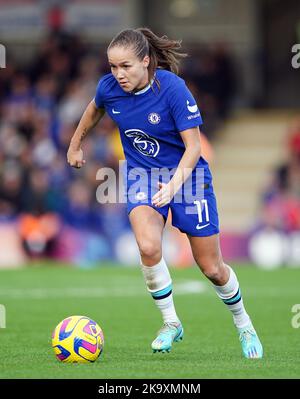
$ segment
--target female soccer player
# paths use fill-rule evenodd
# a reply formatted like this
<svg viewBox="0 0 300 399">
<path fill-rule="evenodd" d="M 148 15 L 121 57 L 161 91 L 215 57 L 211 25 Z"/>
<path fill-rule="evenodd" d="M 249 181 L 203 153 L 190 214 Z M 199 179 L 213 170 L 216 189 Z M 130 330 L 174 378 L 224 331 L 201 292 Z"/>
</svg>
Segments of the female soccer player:
<svg viewBox="0 0 300 399">
<path fill-rule="evenodd" d="M 83 138 L 98 122 L 106 111 L 119 127 L 127 165 L 127 207 L 130 220 L 140 252 L 141 265 L 147 287 L 162 315 L 163 324 L 152 344 L 152 351 L 157 352 L 171 351 L 172 343 L 183 339 L 183 327 L 176 313 L 173 301 L 172 283 L 168 268 L 162 254 L 162 235 L 169 208 L 172 214 L 172 224 L 186 234 L 189 240 L 194 258 L 200 269 L 211 282 L 217 294 L 232 313 L 242 347 L 242 352 L 246 358 L 262 358 L 263 348 L 244 306 L 237 277 L 232 268 L 223 262 L 219 241 L 219 228 L 217 208 L 212 183 L 212 177 L 207 163 L 201 156 L 200 134 L 199 127 L 202 123 L 201 116 L 194 98 L 182 79 L 177 76 L 179 60 L 186 55 L 179 52 L 180 42 L 157 36 L 147 28 L 122 30 L 109 44 L 107 54 L 111 72 L 101 78 L 97 87 L 95 97 L 87 107 L 71 140 L 67 155 L 68 162 L 72 167 L 81 168 L 85 162 L 81 145 Z M 185 188 L 197 192 L 195 196 L 185 196 Z M 137 175 L 139 189 L 135 191 Z"/>
</svg>

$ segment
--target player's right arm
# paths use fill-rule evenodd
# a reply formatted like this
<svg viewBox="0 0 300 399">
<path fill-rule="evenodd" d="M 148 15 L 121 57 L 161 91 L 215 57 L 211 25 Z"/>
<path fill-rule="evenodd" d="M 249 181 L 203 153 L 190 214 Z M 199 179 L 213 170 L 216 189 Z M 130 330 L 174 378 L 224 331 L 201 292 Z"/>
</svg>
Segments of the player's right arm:
<svg viewBox="0 0 300 399">
<path fill-rule="evenodd" d="M 97 124 L 106 111 L 102 108 L 97 108 L 94 98 L 88 105 L 82 116 L 74 134 L 72 137 L 67 154 L 67 160 L 70 166 L 77 168 L 81 168 L 85 164 L 85 160 L 83 158 L 83 152 L 81 148 L 81 144 L 84 138 L 93 127 Z"/>
</svg>

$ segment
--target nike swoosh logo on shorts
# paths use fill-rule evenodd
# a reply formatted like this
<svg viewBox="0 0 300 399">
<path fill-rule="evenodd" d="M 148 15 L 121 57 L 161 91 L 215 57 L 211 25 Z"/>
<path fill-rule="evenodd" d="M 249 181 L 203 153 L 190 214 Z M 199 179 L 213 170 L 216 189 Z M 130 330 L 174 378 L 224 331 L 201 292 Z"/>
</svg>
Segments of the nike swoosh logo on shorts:
<svg viewBox="0 0 300 399">
<path fill-rule="evenodd" d="M 115 111 L 114 107 L 112 110 L 113 115 L 114 114 L 119 114 L 122 112 L 118 111 Z"/>
<path fill-rule="evenodd" d="M 197 223 L 196 229 L 199 230 L 204 228 L 210 225 L 210 223 L 208 223 L 206 224 L 202 226 L 201 226 L 198 224 Z"/>
</svg>

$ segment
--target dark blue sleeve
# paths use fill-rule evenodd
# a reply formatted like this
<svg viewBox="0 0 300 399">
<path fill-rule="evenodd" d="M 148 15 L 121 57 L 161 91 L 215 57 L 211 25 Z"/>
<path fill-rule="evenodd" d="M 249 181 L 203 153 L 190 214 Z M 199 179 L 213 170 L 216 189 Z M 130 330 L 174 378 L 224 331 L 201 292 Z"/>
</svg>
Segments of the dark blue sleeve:
<svg viewBox="0 0 300 399">
<path fill-rule="evenodd" d="M 98 86 L 97 84 L 96 92 L 94 100 L 97 107 L 98 108 L 104 108 L 104 96 L 103 79 L 102 77 L 99 81 Z"/>
<path fill-rule="evenodd" d="M 184 130 L 198 126 L 202 124 L 202 120 L 201 115 L 195 100 L 193 96 L 183 80 L 177 78 L 169 89 L 168 98 L 170 109 L 171 114 L 175 122 L 175 124 L 179 132 Z"/>
</svg>

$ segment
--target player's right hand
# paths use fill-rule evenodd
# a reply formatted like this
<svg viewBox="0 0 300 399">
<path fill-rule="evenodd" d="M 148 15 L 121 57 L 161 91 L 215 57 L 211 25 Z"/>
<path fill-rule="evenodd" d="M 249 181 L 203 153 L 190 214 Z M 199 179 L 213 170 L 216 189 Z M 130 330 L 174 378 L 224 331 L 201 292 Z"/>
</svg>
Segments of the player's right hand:
<svg viewBox="0 0 300 399">
<path fill-rule="evenodd" d="M 70 147 L 69 148 L 67 154 L 67 161 L 70 166 L 77 168 L 81 168 L 86 162 L 83 158 L 83 153 L 82 149 L 75 150 Z"/>
</svg>

